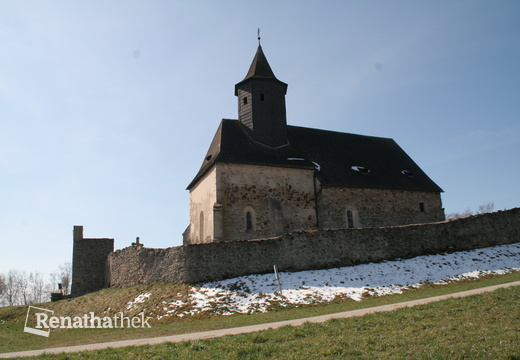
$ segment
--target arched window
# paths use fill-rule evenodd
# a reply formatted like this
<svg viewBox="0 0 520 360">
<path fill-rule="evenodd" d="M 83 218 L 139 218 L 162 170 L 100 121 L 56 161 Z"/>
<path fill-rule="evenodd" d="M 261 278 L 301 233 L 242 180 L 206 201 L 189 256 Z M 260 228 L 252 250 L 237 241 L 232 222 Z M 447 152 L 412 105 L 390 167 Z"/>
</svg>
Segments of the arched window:
<svg viewBox="0 0 520 360">
<path fill-rule="evenodd" d="M 354 228 L 354 224 L 353 213 L 351 210 L 347 210 L 347 228 Z"/>
<path fill-rule="evenodd" d="M 281 201 L 273 197 L 269 197 L 269 203 L 271 219 L 271 230 L 272 234 L 276 236 L 284 234 L 283 219 L 283 214 L 282 205 Z"/>
<path fill-rule="evenodd" d="M 250 206 L 248 206 L 244 208 L 243 213 L 245 224 L 245 230 L 246 232 L 250 232 L 255 231 L 256 223 L 256 215 L 254 209 Z"/>
<path fill-rule="evenodd" d="M 246 230 L 252 230 L 252 216 L 250 211 L 246 212 Z"/>
<path fill-rule="evenodd" d="M 358 210 L 355 206 L 351 204 L 347 204 L 345 207 L 345 215 L 346 227 L 350 229 L 353 228 L 358 228 L 360 227 Z"/>
<path fill-rule="evenodd" d="M 204 242 L 204 215 L 203 211 L 200 212 L 199 225 L 199 238 L 201 243 Z"/>
</svg>

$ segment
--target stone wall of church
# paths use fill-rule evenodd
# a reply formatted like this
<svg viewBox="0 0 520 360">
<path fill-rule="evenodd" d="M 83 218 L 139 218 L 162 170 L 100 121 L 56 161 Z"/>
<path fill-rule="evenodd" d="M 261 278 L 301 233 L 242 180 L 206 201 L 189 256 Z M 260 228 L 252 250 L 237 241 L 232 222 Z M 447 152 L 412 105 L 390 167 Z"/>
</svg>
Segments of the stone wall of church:
<svg viewBox="0 0 520 360">
<path fill-rule="evenodd" d="M 433 192 L 375 189 L 367 189 L 323 187 L 318 196 L 320 206 L 319 211 L 320 228 L 340 228 L 347 227 L 347 211 L 351 211 L 354 218 L 354 227 L 382 227 L 443 221 L 445 217 L 440 194 Z"/>
<path fill-rule="evenodd" d="M 219 196 L 218 201 L 222 206 L 222 221 L 223 239 L 228 240 L 243 240 L 281 235 L 283 233 L 306 229 L 316 229 L 316 220 L 313 170 L 263 166 L 228 164 L 217 164 L 219 180 Z M 250 216 L 251 225 L 247 224 L 247 216 Z"/>
<path fill-rule="evenodd" d="M 285 234 L 279 237 L 262 240 L 239 241 L 198 244 L 162 249 L 137 248 L 131 247 L 116 251 L 108 256 L 108 264 L 110 279 L 110 286 L 120 287 L 159 281 L 197 283 L 251 274 L 271 272 L 275 263 L 281 271 L 296 271 L 337 267 L 400 258 L 407 258 L 428 254 L 450 251 L 459 251 L 520 242 L 520 207 L 509 210 L 475 216 L 457 220 L 434 223 L 382 228 L 370 228 L 302 231 Z"/>
</svg>

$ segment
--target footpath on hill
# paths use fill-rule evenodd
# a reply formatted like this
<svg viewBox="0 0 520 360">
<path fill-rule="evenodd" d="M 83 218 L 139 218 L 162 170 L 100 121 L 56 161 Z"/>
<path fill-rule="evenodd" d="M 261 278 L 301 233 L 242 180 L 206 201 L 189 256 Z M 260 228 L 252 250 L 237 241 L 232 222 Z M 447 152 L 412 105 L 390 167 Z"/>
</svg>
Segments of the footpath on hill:
<svg viewBox="0 0 520 360">
<path fill-rule="evenodd" d="M 205 339 L 253 332 L 286 326 L 298 326 L 307 322 L 312 323 L 319 323 L 334 319 L 354 317 L 373 313 L 393 311 L 397 309 L 431 303 L 452 298 L 460 298 L 493 291 L 500 288 L 505 288 L 515 286 L 520 286 L 520 281 L 502 284 L 455 293 L 439 296 L 415 300 L 380 306 L 343 312 L 312 317 L 240 327 L 208 331 L 159 337 L 118 341 L 74 346 L 25 351 L 8 353 L 0 353 L 0 358 L 12 358 L 26 356 L 36 356 L 44 354 L 51 354 L 66 353 L 132 346 L 153 345 L 169 342 L 178 342 Z"/>
</svg>

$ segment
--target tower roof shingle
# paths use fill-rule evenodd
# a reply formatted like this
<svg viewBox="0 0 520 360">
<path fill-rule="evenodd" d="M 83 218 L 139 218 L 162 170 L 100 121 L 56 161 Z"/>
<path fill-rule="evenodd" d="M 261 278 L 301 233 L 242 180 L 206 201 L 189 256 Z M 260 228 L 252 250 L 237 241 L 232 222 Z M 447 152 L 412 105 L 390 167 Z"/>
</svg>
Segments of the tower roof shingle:
<svg viewBox="0 0 520 360">
<path fill-rule="evenodd" d="M 261 46 L 259 44 L 257 51 L 249 69 L 245 77 L 242 81 L 235 85 L 235 95 L 237 95 L 237 87 L 250 79 L 269 79 L 274 80 L 282 84 L 287 88 L 287 84 L 277 79 L 269 64 L 263 51 Z"/>
</svg>

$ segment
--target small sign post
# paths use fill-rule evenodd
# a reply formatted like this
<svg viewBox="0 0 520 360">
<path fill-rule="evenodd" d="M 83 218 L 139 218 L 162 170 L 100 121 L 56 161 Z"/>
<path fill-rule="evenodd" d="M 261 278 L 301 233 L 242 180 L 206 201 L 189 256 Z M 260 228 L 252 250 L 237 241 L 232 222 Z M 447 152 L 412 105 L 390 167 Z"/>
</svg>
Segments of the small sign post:
<svg viewBox="0 0 520 360">
<path fill-rule="evenodd" d="M 275 279 L 277 280 L 278 284 L 279 292 L 281 297 L 283 297 L 283 295 L 281 285 L 280 277 L 278 272 L 277 267 L 276 265 L 272 266 L 274 267 Z"/>
</svg>

